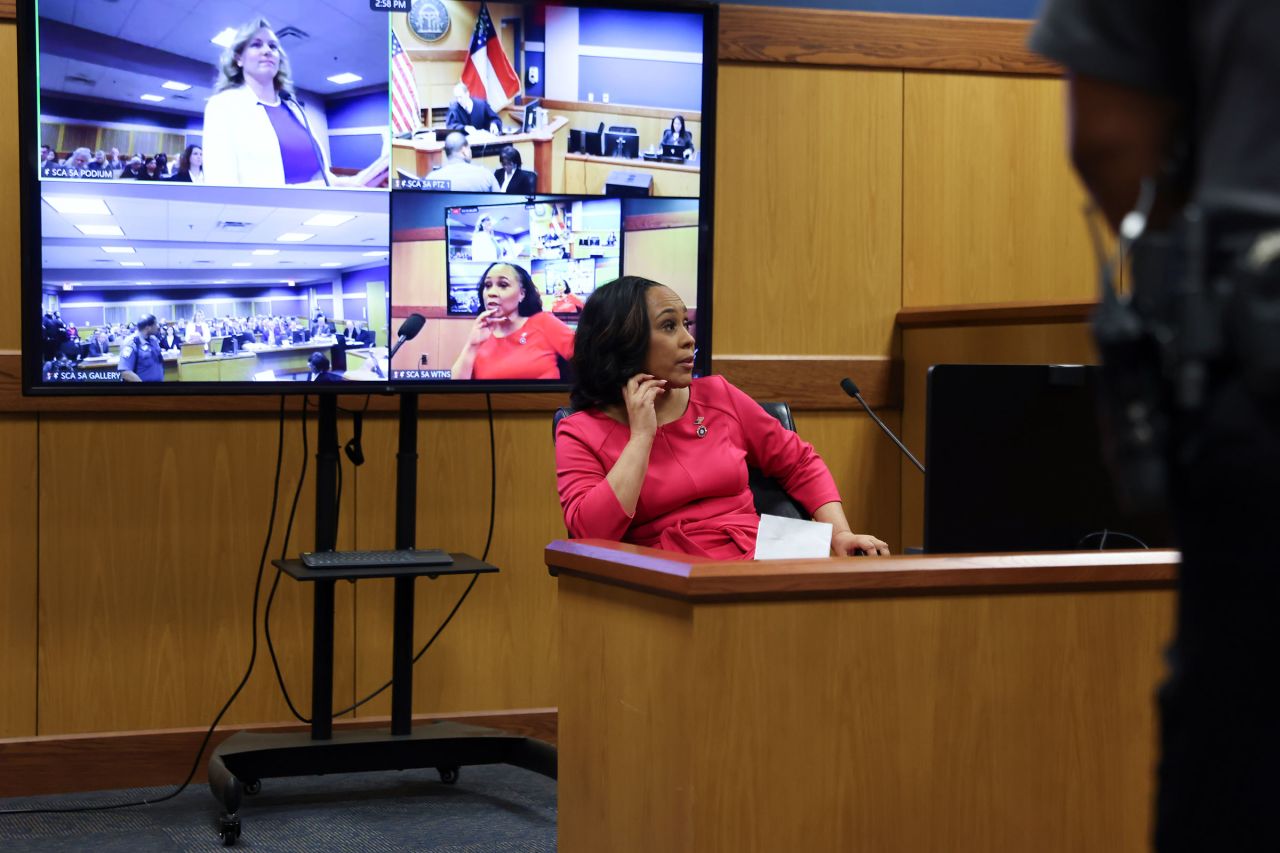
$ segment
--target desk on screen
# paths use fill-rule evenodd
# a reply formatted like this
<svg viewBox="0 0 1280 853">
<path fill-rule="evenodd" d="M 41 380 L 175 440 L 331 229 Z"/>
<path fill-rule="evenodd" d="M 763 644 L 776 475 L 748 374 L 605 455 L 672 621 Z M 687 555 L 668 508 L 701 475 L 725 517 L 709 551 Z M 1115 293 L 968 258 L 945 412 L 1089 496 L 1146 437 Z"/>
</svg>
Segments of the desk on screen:
<svg viewBox="0 0 1280 853">
<path fill-rule="evenodd" d="M 469 135 L 473 159 L 476 164 L 496 171 L 499 167 L 498 155 L 502 147 L 512 145 L 519 151 L 524 168 L 535 170 L 538 176 L 537 190 L 540 194 L 558 192 L 556 178 L 555 155 L 564 151 L 567 145 L 567 135 L 561 132 L 568 126 L 568 118 L 558 117 L 551 120 L 548 125 L 531 132 L 498 136 L 489 133 L 479 132 Z M 416 138 L 393 140 L 392 167 L 423 177 L 429 177 L 430 171 L 444 164 L 444 143 L 432 132 Z"/>
<path fill-rule="evenodd" d="M 652 196 L 677 197 L 697 198 L 700 193 L 701 176 L 700 167 L 696 161 L 678 163 L 655 160 L 595 156 L 584 154 L 572 153 L 565 156 L 564 165 L 564 192 L 571 195 L 586 194 L 604 194 L 604 186 L 610 173 L 619 170 L 650 175 L 653 181 Z"/>
</svg>

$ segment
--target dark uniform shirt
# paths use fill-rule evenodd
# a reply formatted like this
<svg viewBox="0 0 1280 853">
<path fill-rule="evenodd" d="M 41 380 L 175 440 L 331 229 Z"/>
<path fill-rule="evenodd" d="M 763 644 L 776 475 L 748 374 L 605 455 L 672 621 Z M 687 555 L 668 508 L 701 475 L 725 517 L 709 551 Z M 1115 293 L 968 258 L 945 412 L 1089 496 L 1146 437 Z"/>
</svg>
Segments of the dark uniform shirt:
<svg viewBox="0 0 1280 853">
<path fill-rule="evenodd" d="M 119 366 L 121 372 L 130 371 L 137 374 L 143 382 L 158 382 L 164 380 L 164 372 L 162 351 L 157 338 L 152 337 L 144 341 L 137 333 L 126 339 L 121 348 Z"/>
<path fill-rule="evenodd" d="M 1235 201 L 1243 206 L 1280 209 L 1280 111 L 1274 105 L 1276 84 L 1280 79 L 1280 51 L 1276 45 L 1280 26 L 1280 4 L 1274 0 L 1049 0 L 1031 38 L 1031 48 L 1065 65 L 1071 72 L 1168 96 L 1189 109 L 1188 124 L 1194 151 L 1193 197 L 1207 205 Z"/>
</svg>

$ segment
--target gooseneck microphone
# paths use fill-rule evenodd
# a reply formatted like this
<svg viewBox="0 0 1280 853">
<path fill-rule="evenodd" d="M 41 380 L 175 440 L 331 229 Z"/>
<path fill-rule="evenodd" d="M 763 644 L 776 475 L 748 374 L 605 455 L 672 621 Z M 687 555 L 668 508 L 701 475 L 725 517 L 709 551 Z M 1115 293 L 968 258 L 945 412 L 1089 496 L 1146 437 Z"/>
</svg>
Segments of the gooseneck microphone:
<svg viewBox="0 0 1280 853">
<path fill-rule="evenodd" d="M 903 443 L 872 410 L 862 397 L 859 389 L 852 379 L 846 378 L 841 381 L 841 388 L 851 397 L 857 400 L 880 428 L 897 446 L 921 472 L 925 473 L 925 468 Z"/>
<path fill-rule="evenodd" d="M 398 332 L 398 338 L 390 352 L 389 359 L 393 358 L 400 348 L 408 341 L 414 338 L 421 330 L 425 323 L 425 317 L 419 313 L 413 313 L 403 322 Z"/>
</svg>

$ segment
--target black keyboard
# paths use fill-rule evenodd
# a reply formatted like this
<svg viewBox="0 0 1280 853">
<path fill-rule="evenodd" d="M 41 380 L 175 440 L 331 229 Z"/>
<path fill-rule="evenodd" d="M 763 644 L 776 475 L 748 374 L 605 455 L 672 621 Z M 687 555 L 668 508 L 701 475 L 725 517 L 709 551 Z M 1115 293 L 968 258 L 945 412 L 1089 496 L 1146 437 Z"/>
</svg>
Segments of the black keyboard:
<svg viewBox="0 0 1280 853">
<path fill-rule="evenodd" d="M 447 566 L 453 563 L 452 557 L 445 551 L 438 549 L 413 550 L 331 551 L 301 553 L 301 560 L 304 565 L 313 569 L 343 569 L 432 566 Z"/>
</svg>

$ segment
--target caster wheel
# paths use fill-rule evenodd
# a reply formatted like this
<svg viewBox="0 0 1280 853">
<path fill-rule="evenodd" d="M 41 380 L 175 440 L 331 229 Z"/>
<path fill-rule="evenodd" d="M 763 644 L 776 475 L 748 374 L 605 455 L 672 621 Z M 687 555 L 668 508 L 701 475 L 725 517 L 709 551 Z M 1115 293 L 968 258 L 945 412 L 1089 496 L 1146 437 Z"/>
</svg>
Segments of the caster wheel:
<svg viewBox="0 0 1280 853">
<path fill-rule="evenodd" d="M 441 767 L 436 769 L 438 770 L 441 782 L 448 785 L 453 785 L 458 781 L 459 775 L 459 769 L 456 767 Z"/>
<path fill-rule="evenodd" d="M 220 818 L 218 835 L 221 841 L 223 846 L 230 846 L 234 845 L 240 836 L 241 828 L 240 820 L 238 816 L 230 815 L 225 815 Z"/>
<path fill-rule="evenodd" d="M 251 796 L 259 794 L 261 790 L 261 780 L 256 779 L 243 783 L 243 789 L 245 794 Z"/>
</svg>

